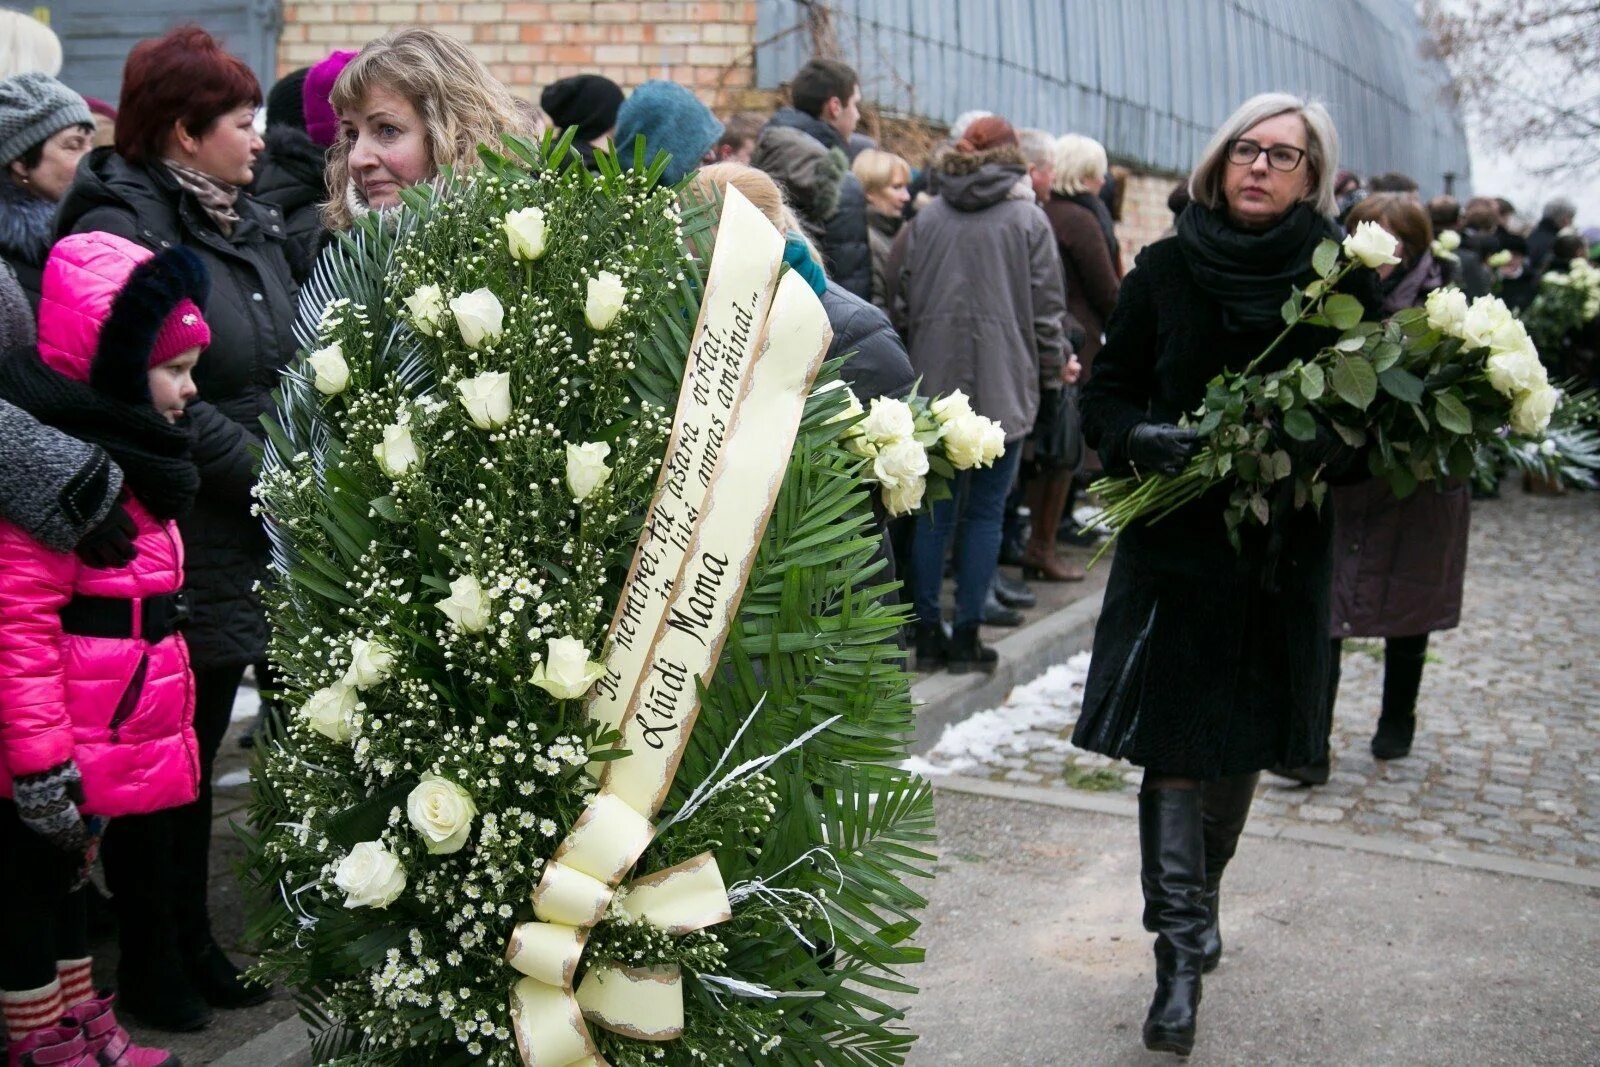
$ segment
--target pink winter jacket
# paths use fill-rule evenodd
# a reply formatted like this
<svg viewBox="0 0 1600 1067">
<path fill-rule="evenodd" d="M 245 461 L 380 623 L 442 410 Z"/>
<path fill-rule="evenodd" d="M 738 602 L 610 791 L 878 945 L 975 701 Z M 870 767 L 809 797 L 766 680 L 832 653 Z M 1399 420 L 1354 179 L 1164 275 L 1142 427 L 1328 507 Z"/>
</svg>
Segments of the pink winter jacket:
<svg viewBox="0 0 1600 1067">
<path fill-rule="evenodd" d="M 194 690 L 187 649 L 181 634 L 173 633 L 153 645 L 140 638 L 86 637 L 64 633 L 59 611 L 76 595 L 133 600 L 136 619 L 142 599 L 176 593 L 183 587 L 183 548 L 175 521 L 161 522 L 126 492 L 121 502 L 135 524 L 137 555 L 125 568 L 91 569 L 74 555 L 50 550 L 10 523 L 0 522 L 0 796 L 12 796 L 12 776 L 46 771 L 71 758 L 80 767 L 85 795 L 83 814 L 110 816 L 145 813 L 186 803 L 197 797 L 199 773 L 198 747 L 193 727 Z M 130 271 L 152 253 L 120 238 L 102 234 L 65 254 L 53 253 L 46 266 L 39 315 L 39 353 L 46 363 L 65 376 L 87 381 L 100 327 Z"/>
</svg>

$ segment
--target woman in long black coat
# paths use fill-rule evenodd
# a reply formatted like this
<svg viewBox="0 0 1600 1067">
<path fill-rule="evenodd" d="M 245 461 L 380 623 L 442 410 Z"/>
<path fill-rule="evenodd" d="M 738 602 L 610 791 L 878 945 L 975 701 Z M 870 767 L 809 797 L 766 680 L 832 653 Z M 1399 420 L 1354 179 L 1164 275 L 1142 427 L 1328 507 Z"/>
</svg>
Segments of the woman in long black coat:
<svg viewBox="0 0 1600 1067">
<path fill-rule="evenodd" d="M 97 149 L 85 160 L 57 218 L 58 233 L 109 231 L 157 250 L 181 244 L 199 255 L 212 281 L 205 313 L 214 335 L 194 374 L 200 398 L 188 408 L 202 484 L 194 509 L 179 525 L 185 546 L 185 588 L 191 615 L 185 631 L 193 669 L 202 784 L 198 801 L 165 813 L 114 820 L 102 850 L 121 925 L 120 989 L 121 1005 L 147 1025 L 176 1031 L 202 1028 L 210 1018 L 209 1006 L 240 1007 L 266 998 L 267 990 L 244 982 L 212 936 L 207 908 L 212 768 L 245 667 L 263 660 L 269 631 L 257 590 L 267 575 L 269 547 L 263 525 L 251 512 L 262 417 L 272 409 L 271 393 L 296 346 L 292 334 L 297 293 L 286 254 L 283 215 L 244 194 L 263 144 L 252 125 L 262 92 L 248 67 L 196 27 L 137 44 L 126 64 L 115 147 Z"/>
<path fill-rule="evenodd" d="M 1237 844 L 1260 771 L 1275 764 L 1310 762 L 1326 739 L 1324 691 L 1329 668 L 1330 515 L 1312 510 L 1276 509 L 1271 527 L 1244 530 L 1242 551 L 1229 544 L 1223 517 L 1229 493 L 1222 488 L 1156 523 L 1128 528 L 1118 544 L 1097 632 L 1075 744 L 1144 766 L 1140 821 L 1145 927 L 1156 935 L 1157 991 L 1144 1027 L 1146 1047 L 1186 1054 L 1193 1045 L 1202 974 L 1221 958 L 1216 914 L 1220 877 Z M 1248 101 L 1218 130 L 1190 181 L 1194 202 L 1178 221 L 1177 235 L 1147 247 L 1126 277 L 1082 401 L 1086 437 L 1111 472 L 1181 470 L 1198 445 L 1195 434 L 1175 424 L 1201 404 L 1208 381 L 1225 369 L 1240 370 L 1284 329 L 1278 312 L 1294 285 L 1312 280 L 1311 255 L 1320 241 L 1336 235 L 1332 181 L 1337 165 L 1337 137 L 1325 108 L 1285 94 L 1264 94 Z M 1295 329 L 1262 368 L 1274 370 L 1331 342 L 1332 331 L 1303 326 Z"/>
</svg>

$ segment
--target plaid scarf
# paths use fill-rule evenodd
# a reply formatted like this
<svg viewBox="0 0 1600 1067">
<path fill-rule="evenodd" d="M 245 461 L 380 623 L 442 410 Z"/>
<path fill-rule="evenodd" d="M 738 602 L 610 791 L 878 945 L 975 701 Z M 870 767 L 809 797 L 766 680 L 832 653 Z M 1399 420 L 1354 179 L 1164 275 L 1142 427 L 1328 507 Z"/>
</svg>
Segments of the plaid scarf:
<svg viewBox="0 0 1600 1067">
<path fill-rule="evenodd" d="M 240 188 L 215 177 L 168 159 L 163 161 L 181 188 L 195 196 L 204 210 L 224 236 L 231 236 L 233 229 L 241 219 L 235 207 L 241 192 Z"/>
</svg>

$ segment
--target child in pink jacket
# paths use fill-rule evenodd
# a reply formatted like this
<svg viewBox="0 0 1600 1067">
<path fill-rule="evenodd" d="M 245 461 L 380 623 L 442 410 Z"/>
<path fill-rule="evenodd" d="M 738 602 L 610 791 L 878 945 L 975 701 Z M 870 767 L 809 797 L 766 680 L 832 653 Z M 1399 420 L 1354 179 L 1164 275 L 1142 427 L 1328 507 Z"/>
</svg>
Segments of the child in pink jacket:
<svg viewBox="0 0 1600 1067">
<path fill-rule="evenodd" d="M 133 523 L 134 558 L 125 565 L 102 569 L 39 542 L 11 523 L 0 521 L 0 799 L 0 1000 L 9 1037 L 9 1065 L 68 1064 L 152 1067 L 177 1064 L 165 1051 L 133 1046 L 112 1011 L 112 995 L 92 986 L 81 885 L 105 820 L 181 805 L 196 798 L 199 755 L 193 727 L 193 684 L 183 637 L 183 550 L 175 520 L 191 505 L 199 484 L 183 409 L 196 393 L 190 373 L 211 336 L 200 310 L 208 293 L 205 270 L 193 253 L 178 247 L 158 255 L 111 234 L 93 233 L 66 237 L 54 247 L 44 268 L 36 354 L 14 351 L 0 368 L 0 395 L 45 423 L 104 449 L 125 474 L 121 505 Z"/>
</svg>

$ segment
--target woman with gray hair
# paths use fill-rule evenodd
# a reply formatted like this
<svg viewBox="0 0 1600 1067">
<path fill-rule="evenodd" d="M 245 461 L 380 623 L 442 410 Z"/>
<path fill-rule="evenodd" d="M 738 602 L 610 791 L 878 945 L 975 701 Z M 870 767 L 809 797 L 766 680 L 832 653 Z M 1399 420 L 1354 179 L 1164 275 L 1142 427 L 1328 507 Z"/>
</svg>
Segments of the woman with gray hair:
<svg viewBox="0 0 1600 1067">
<path fill-rule="evenodd" d="M 1231 545 L 1223 516 L 1229 493 L 1221 489 L 1161 519 L 1128 528 L 1117 545 L 1073 743 L 1144 767 L 1139 803 L 1144 924 L 1155 936 L 1156 992 L 1142 1032 L 1147 1048 L 1187 1055 L 1194 1044 L 1202 975 L 1221 959 L 1217 912 L 1221 875 L 1237 844 L 1261 769 L 1310 762 L 1325 744 L 1332 519 L 1327 510 L 1294 509 L 1292 495 L 1274 501 L 1269 524 L 1240 529 L 1241 548 Z M 1279 311 L 1294 287 L 1312 281 L 1311 255 L 1321 240 L 1335 236 L 1333 180 L 1337 165 L 1337 136 L 1325 107 L 1274 92 L 1249 99 L 1216 133 L 1190 179 L 1193 202 L 1178 220 L 1177 235 L 1148 246 L 1124 281 L 1082 401 L 1086 439 L 1098 450 L 1108 473 L 1180 472 L 1199 446 L 1196 433 L 1178 423 L 1201 402 L 1216 374 L 1239 370 L 1267 348 L 1284 328 Z M 1271 372 L 1334 341 L 1338 331 L 1304 325 L 1294 328 L 1260 368 Z M 1334 470 L 1351 459 L 1330 432 L 1303 446 L 1284 436 L 1282 446 L 1299 463 L 1326 464 Z M 1370 273 L 1362 271 L 1350 287 L 1374 307 Z"/>
</svg>

